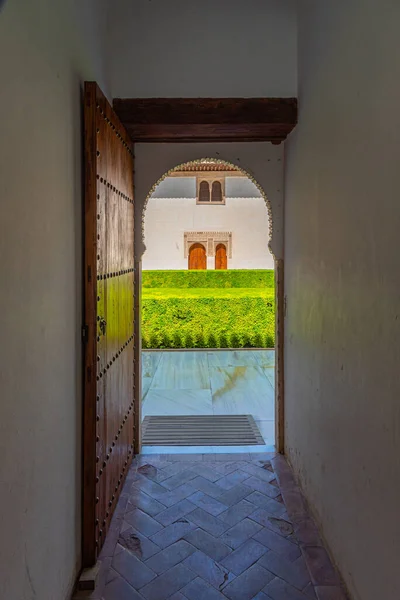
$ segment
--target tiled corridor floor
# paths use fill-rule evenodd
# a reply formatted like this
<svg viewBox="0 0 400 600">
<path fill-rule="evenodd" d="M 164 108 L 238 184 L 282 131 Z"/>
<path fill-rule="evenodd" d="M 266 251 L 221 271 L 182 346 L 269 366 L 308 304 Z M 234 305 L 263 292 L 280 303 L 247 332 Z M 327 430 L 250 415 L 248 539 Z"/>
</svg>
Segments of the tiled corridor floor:
<svg viewBox="0 0 400 600">
<path fill-rule="evenodd" d="M 274 350 L 227 350 L 169 351 L 163 352 L 143 351 L 142 360 L 142 416 L 163 415 L 201 415 L 252 414 L 268 447 L 274 445 L 274 376 L 275 354 Z"/>
<path fill-rule="evenodd" d="M 289 467 L 282 455 L 266 454 L 230 455 L 143 455 L 136 458 L 130 470 L 103 550 L 97 588 L 93 593 L 79 593 L 75 598 L 120 600 L 346 600 L 339 579 L 326 552 Z"/>
</svg>

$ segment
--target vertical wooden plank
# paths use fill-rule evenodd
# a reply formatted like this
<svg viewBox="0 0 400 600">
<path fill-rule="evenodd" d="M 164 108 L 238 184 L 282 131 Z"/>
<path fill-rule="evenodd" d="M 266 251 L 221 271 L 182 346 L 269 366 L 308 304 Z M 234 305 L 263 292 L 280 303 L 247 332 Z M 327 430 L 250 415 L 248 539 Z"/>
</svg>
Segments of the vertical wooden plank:
<svg viewBox="0 0 400 600">
<path fill-rule="evenodd" d="M 283 454 L 285 445 L 284 436 L 284 263 L 283 259 L 275 259 L 275 319 L 276 325 L 275 329 L 276 333 L 275 352 L 276 357 L 275 364 L 275 379 L 276 383 L 275 390 L 275 429 L 276 447 L 278 452 Z"/>
<path fill-rule="evenodd" d="M 88 82 L 85 87 L 85 266 L 87 277 L 85 283 L 85 321 L 88 331 L 85 353 L 84 435 L 83 452 L 83 561 L 85 568 L 93 565 L 103 545 L 133 451 L 135 441 L 133 421 L 135 399 L 134 394 L 134 273 L 133 157 L 128 136 L 96 83 Z"/>
</svg>

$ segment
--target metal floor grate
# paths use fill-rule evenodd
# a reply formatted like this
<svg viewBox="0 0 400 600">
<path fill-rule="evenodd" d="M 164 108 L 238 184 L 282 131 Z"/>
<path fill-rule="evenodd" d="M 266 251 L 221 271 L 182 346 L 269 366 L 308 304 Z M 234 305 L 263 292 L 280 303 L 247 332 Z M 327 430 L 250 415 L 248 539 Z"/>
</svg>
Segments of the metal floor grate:
<svg viewBox="0 0 400 600">
<path fill-rule="evenodd" d="M 264 445 L 264 441 L 252 415 L 194 415 L 192 416 L 148 416 L 144 418 L 142 426 L 142 444 L 150 446 L 231 446 Z"/>
</svg>

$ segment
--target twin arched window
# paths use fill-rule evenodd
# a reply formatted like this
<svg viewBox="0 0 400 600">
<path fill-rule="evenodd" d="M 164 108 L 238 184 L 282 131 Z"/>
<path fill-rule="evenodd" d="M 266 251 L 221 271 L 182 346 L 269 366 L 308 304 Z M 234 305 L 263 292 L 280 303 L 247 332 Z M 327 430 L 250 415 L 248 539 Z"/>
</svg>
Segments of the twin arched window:
<svg viewBox="0 0 400 600">
<path fill-rule="evenodd" d="M 198 201 L 202 203 L 209 202 L 210 202 L 210 191 L 209 182 L 204 180 L 200 182 L 199 187 Z"/>
<path fill-rule="evenodd" d="M 220 203 L 223 202 L 222 188 L 221 183 L 220 181 L 214 181 L 212 182 L 211 195 L 211 201 Z"/>
<path fill-rule="evenodd" d="M 224 204 L 225 200 L 223 190 L 223 181 L 219 180 L 205 179 L 199 179 L 198 184 L 198 200 L 197 200 L 199 204 Z"/>
</svg>

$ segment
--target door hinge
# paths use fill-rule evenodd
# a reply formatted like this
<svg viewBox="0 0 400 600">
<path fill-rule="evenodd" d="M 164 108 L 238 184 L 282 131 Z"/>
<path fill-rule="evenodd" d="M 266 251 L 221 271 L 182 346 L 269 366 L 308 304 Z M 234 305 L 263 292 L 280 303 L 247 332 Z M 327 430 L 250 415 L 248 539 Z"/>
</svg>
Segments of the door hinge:
<svg viewBox="0 0 400 600">
<path fill-rule="evenodd" d="M 85 344 L 86 343 L 88 339 L 88 327 L 87 325 L 83 325 L 81 329 L 81 332 L 82 340 Z"/>
</svg>

